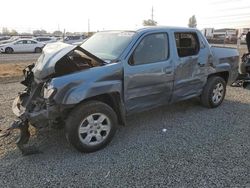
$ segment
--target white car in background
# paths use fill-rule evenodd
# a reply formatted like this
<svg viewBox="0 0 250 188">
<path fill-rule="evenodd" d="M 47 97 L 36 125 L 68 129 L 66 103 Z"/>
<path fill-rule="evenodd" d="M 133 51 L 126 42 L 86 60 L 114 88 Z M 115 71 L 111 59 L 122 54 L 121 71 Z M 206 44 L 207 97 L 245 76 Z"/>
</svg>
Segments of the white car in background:
<svg viewBox="0 0 250 188">
<path fill-rule="evenodd" d="M 50 43 L 57 42 L 57 39 L 54 37 L 37 37 L 33 38 L 33 39 L 39 42 L 42 42 L 46 44 Z"/>
<path fill-rule="evenodd" d="M 70 44 L 83 42 L 86 37 L 84 36 L 68 36 L 62 41 L 65 43 Z"/>
<path fill-rule="evenodd" d="M 5 53 L 23 52 L 31 52 L 40 53 L 42 52 L 42 48 L 45 46 L 45 43 L 40 42 L 30 39 L 18 39 L 18 40 L 8 43 L 0 45 L 0 52 Z"/>
</svg>

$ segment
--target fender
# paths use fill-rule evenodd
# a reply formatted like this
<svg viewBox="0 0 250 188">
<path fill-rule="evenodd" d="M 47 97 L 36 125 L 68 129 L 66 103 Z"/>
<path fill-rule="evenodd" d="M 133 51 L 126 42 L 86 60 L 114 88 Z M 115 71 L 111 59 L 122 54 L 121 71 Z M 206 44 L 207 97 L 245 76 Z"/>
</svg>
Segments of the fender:
<svg viewBox="0 0 250 188">
<path fill-rule="evenodd" d="M 87 84 L 83 83 L 80 85 L 76 85 L 65 93 L 64 97 L 62 99 L 61 104 L 77 104 L 86 99 L 100 95 L 110 93 L 118 93 L 121 95 L 122 88 L 122 84 L 121 80 L 115 80 L 111 81 L 103 81 L 91 84 Z"/>
</svg>

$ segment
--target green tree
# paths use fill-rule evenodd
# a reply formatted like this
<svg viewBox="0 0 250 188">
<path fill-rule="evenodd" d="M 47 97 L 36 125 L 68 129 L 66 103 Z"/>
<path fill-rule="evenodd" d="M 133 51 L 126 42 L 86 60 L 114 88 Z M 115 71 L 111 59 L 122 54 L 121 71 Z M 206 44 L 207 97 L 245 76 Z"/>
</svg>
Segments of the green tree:
<svg viewBox="0 0 250 188">
<path fill-rule="evenodd" d="M 55 36 L 62 36 L 63 34 L 61 31 L 57 30 L 58 31 L 54 31 L 53 34 Z"/>
<path fill-rule="evenodd" d="M 47 31 L 42 29 L 43 30 L 35 30 L 33 31 L 33 35 L 37 36 L 42 35 L 46 35 L 47 33 Z"/>
<path fill-rule="evenodd" d="M 9 31 L 7 27 L 3 27 L 2 30 L 2 34 L 5 35 L 9 35 Z"/>
<path fill-rule="evenodd" d="M 195 15 L 193 15 L 193 16 L 189 18 L 188 27 L 192 28 L 196 28 L 197 26 L 197 21 Z"/>
<path fill-rule="evenodd" d="M 157 22 L 151 19 L 147 19 L 149 20 L 143 20 L 143 26 L 156 26 L 157 24 Z"/>
<path fill-rule="evenodd" d="M 16 30 L 12 29 L 9 33 L 10 35 L 15 36 L 13 35 L 18 35 L 18 32 Z"/>
</svg>

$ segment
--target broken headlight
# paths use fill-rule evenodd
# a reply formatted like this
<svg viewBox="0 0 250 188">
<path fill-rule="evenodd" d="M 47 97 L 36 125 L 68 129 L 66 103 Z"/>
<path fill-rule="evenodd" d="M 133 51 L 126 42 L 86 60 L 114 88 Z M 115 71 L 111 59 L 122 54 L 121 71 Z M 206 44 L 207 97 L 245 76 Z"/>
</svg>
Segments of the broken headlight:
<svg viewBox="0 0 250 188">
<path fill-rule="evenodd" d="M 45 84 L 44 88 L 43 89 L 43 97 L 46 99 L 52 98 L 56 93 L 57 90 L 53 86 L 49 84 Z"/>
</svg>

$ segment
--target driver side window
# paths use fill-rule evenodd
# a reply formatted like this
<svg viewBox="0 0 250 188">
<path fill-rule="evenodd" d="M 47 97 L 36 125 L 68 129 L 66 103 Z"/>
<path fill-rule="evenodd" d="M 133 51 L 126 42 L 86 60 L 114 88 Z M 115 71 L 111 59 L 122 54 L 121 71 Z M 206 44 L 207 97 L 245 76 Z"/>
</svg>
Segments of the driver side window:
<svg viewBox="0 0 250 188">
<path fill-rule="evenodd" d="M 168 38 L 166 33 L 158 33 L 156 34 L 151 34 L 144 37 L 136 48 L 132 55 L 130 59 L 130 64 L 133 65 L 137 65 L 153 63 L 160 62 L 166 60 L 168 57 L 169 50 L 168 49 Z"/>
</svg>

